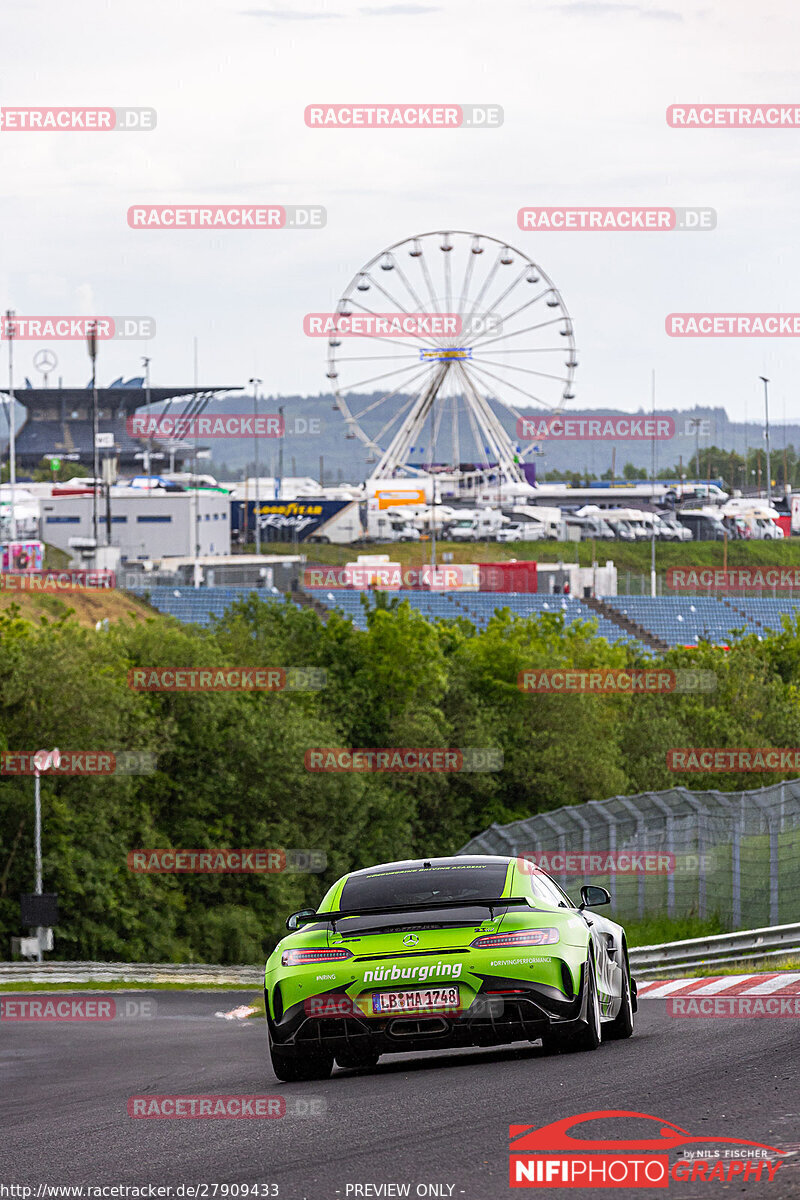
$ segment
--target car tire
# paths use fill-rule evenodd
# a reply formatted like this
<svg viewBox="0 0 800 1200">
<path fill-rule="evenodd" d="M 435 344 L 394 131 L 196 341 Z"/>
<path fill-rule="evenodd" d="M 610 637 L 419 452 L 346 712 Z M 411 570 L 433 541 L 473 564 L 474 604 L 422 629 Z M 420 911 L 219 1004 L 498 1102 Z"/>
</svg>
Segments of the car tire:
<svg viewBox="0 0 800 1200">
<path fill-rule="evenodd" d="M 629 974 L 629 965 L 626 953 L 623 964 L 623 986 L 622 1003 L 618 1015 L 609 1023 L 604 1026 L 602 1032 L 603 1039 L 613 1040 L 627 1038 L 633 1035 L 635 1021 Z"/>
<path fill-rule="evenodd" d="M 277 1078 L 283 1082 L 294 1082 L 329 1079 L 333 1066 L 333 1053 L 316 1046 L 308 1047 L 294 1047 L 290 1049 L 276 1046 L 270 1037 L 270 1053 L 272 1068 Z"/>
<path fill-rule="evenodd" d="M 345 1049 L 336 1053 L 335 1058 L 336 1064 L 343 1069 L 364 1070 L 371 1070 L 376 1066 L 381 1055 L 374 1051 L 361 1051 L 349 1049 Z"/>
</svg>

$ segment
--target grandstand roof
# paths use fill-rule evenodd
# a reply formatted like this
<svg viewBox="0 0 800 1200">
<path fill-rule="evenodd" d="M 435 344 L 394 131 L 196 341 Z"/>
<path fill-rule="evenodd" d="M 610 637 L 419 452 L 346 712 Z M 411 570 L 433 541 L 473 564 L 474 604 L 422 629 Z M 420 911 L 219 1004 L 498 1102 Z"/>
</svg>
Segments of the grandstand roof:
<svg viewBox="0 0 800 1200">
<path fill-rule="evenodd" d="M 47 454 L 56 454 L 90 463 L 93 456 L 93 437 L 91 417 L 92 388 L 26 388 L 15 391 L 15 397 L 27 410 L 27 418 L 17 434 L 16 457 L 21 466 L 33 467 Z M 145 443 L 143 439 L 132 438 L 126 430 L 126 418 L 146 404 L 148 393 L 138 378 L 122 383 L 98 389 L 99 433 L 114 433 L 114 442 L 121 466 L 132 467 L 137 463 L 136 455 Z M 214 394 L 242 390 L 241 385 L 212 387 L 151 387 L 148 392 L 151 405 L 183 400 L 189 401 L 189 410 L 196 416 Z M 179 457 L 184 457 L 189 444 L 173 439 L 172 444 Z M 163 439 L 152 439 L 152 449 L 160 449 Z M 0 395 L 8 395 L 0 387 Z"/>
<path fill-rule="evenodd" d="M 38 409 L 52 409 L 54 404 L 75 405 L 92 398 L 91 386 L 82 388 L 63 388 L 59 387 L 37 388 L 28 387 L 15 390 L 15 399 L 34 415 Z M 147 390 L 140 384 L 136 386 L 115 386 L 97 389 L 99 406 L 111 406 L 131 413 L 147 403 Z M 170 399 L 223 392 L 242 391 L 241 385 L 193 386 L 149 387 L 150 404 L 162 403 Z M 0 394 L 7 395 L 7 390 L 0 388 Z"/>
</svg>

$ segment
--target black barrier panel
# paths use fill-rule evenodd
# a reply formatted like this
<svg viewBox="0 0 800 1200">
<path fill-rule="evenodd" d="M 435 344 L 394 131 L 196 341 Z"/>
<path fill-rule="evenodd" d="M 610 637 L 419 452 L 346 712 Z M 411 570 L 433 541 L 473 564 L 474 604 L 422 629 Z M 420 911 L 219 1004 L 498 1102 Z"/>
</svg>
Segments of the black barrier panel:
<svg viewBox="0 0 800 1200">
<path fill-rule="evenodd" d="M 56 893 L 31 894 L 20 894 L 21 922 L 22 927 L 36 928 L 40 927 L 51 928 L 58 924 L 58 897 Z"/>
</svg>

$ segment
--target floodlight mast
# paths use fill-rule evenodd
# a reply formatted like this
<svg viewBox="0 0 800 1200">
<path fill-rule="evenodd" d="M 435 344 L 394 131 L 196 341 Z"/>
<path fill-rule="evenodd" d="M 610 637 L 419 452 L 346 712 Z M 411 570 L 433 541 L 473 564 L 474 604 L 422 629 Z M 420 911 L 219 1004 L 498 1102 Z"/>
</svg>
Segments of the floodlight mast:
<svg viewBox="0 0 800 1200">
<path fill-rule="evenodd" d="M 12 541 L 16 540 L 17 534 L 15 504 L 16 470 L 15 453 L 15 400 L 13 378 L 13 341 L 15 333 L 15 328 L 13 320 L 15 313 L 9 309 L 6 313 L 6 327 L 9 349 L 9 372 L 8 405 L 7 409 L 9 428 L 9 474 L 10 496 L 10 537 Z"/>
<path fill-rule="evenodd" d="M 93 441 L 93 499 L 92 512 L 93 534 L 96 548 L 98 544 L 98 513 L 97 494 L 98 480 L 100 471 L 98 443 L 99 423 L 97 384 L 96 375 L 97 343 L 97 321 L 90 323 L 87 339 L 87 346 L 92 365 L 92 419 Z"/>
</svg>

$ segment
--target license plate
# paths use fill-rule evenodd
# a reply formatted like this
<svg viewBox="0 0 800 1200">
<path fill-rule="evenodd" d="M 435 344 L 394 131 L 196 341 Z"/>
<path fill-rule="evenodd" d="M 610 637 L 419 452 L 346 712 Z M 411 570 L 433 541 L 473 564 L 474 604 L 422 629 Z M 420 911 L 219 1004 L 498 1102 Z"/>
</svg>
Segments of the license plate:
<svg viewBox="0 0 800 1200">
<path fill-rule="evenodd" d="M 444 988 L 421 989 L 390 992 L 373 993 L 371 998 L 372 1006 L 372 1015 L 394 1014 L 407 1012 L 417 1014 L 421 1011 L 448 1009 L 459 1009 L 459 988 L 452 986 Z"/>
</svg>

